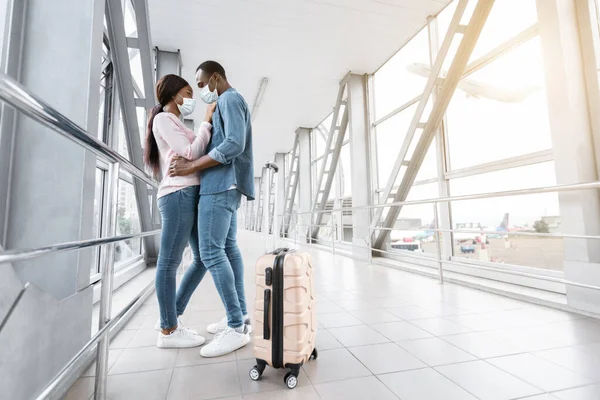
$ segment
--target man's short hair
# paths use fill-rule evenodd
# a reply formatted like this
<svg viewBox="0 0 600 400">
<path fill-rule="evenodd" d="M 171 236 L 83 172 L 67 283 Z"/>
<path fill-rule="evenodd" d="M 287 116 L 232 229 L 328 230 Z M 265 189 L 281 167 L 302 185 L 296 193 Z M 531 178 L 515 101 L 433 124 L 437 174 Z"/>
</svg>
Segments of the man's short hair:
<svg viewBox="0 0 600 400">
<path fill-rule="evenodd" d="M 196 70 L 196 74 L 200 69 L 210 75 L 213 75 L 214 73 L 218 73 L 225 79 L 227 79 L 225 71 L 222 65 L 215 61 L 206 61 L 202 63 L 201 63 Z"/>
</svg>

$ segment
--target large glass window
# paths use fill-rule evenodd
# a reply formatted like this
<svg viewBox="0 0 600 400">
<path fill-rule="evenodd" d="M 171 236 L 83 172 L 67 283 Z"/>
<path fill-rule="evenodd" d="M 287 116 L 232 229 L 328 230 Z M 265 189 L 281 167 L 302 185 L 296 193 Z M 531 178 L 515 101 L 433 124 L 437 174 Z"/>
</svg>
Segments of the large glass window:
<svg viewBox="0 0 600 400">
<path fill-rule="evenodd" d="M 430 72 L 430 63 L 428 37 L 427 29 L 423 29 L 410 41 L 377 72 L 374 77 L 375 113 L 378 120 L 422 93 Z"/>
<path fill-rule="evenodd" d="M 124 235 L 141 233 L 140 222 L 134 188 L 132 184 L 122 178 L 119 182 L 118 196 L 117 231 L 117 235 Z M 141 254 L 141 239 L 131 239 L 126 241 L 120 242 L 115 246 L 115 262 L 122 262 Z"/>
<path fill-rule="evenodd" d="M 454 228 L 462 230 L 488 231 L 493 233 L 459 232 L 454 235 L 454 254 L 461 257 L 472 258 L 479 260 L 557 270 L 562 270 L 564 252 L 562 239 L 558 238 L 510 235 L 508 233 L 530 232 L 547 233 L 560 233 L 561 222 L 558 195 L 553 193 L 513 197 L 500 197 L 485 199 L 455 202 L 451 206 Z M 519 168 L 509 169 L 452 180 L 450 186 L 453 195 L 462 195 L 522 189 L 556 185 L 553 161 Z"/>
<path fill-rule="evenodd" d="M 459 169 L 552 148 L 548 114 L 540 43 L 539 38 L 535 37 L 461 81 L 448 109 L 447 116 L 451 169 Z"/>
<path fill-rule="evenodd" d="M 92 238 L 101 238 L 102 221 L 104 198 L 104 183 L 105 171 L 100 168 L 96 168 L 95 181 L 94 211 L 93 219 Z M 94 278 L 100 278 L 97 276 L 100 272 L 100 255 L 101 247 L 94 247 L 93 252 L 91 268 L 91 276 Z"/>
</svg>

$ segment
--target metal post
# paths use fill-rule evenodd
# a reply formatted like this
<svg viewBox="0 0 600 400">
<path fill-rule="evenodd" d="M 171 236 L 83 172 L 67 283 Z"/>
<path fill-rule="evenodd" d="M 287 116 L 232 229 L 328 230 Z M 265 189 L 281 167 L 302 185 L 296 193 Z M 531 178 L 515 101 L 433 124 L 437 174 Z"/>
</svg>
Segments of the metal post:
<svg viewBox="0 0 600 400">
<path fill-rule="evenodd" d="M 115 244 L 112 243 L 105 246 L 101 254 L 101 288 L 99 318 L 99 329 L 101 329 L 111 320 L 111 311 L 113 284 L 114 248 Z M 110 163 L 108 168 L 107 203 L 107 213 L 104 218 L 103 225 L 103 237 L 116 236 L 118 203 L 119 163 Z M 95 400 L 106 400 L 107 384 L 108 360 L 109 343 L 110 337 L 107 333 L 98 343 L 96 367 L 95 394 Z"/>
<path fill-rule="evenodd" d="M 436 236 L 436 244 L 437 256 L 439 272 L 439 276 L 440 284 L 444 284 L 443 269 L 443 264 L 441 248 L 442 233 L 439 229 L 438 203 L 434 201 L 433 205 L 434 211 L 434 224 L 436 231 L 435 238 Z"/>
<path fill-rule="evenodd" d="M 335 236 L 337 232 L 337 225 L 335 215 L 331 214 L 332 222 L 332 236 L 331 234 L 332 242 L 332 252 L 335 256 L 336 253 L 335 246 Z"/>
</svg>

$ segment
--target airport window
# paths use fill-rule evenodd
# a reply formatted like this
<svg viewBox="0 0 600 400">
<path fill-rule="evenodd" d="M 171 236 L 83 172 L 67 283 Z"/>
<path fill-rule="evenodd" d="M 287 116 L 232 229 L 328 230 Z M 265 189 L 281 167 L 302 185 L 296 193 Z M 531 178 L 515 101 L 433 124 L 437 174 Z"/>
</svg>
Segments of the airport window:
<svg viewBox="0 0 600 400">
<path fill-rule="evenodd" d="M 549 124 L 541 50 L 538 36 L 515 48 L 473 74 L 461 80 L 447 112 L 447 129 L 451 169 L 460 169 L 476 165 L 551 149 L 552 145 Z"/>
<path fill-rule="evenodd" d="M 96 167 L 95 180 L 94 213 L 93 219 L 92 238 L 101 238 L 102 221 L 104 198 L 104 184 L 105 170 Z M 100 255 L 101 247 L 94 247 L 92 252 L 91 279 L 93 281 L 98 281 L 101 268 L 100 263 Z"/>
<path fill-rule="evenodd" d="M 117 230 L 117 235 L 123 235 L 140 233 L 141 231 L 136 199 L 133 185 L 125 180 L 119 179 L 118 197 Z M 116 244 L 115 249 L 115 262 L 122 262 L 137 256 L 141 254 L 142 247 L 141 244 L 141 239 L 130 239 Z"/>
<path fill-rule="evenodd" d="M 454 233 L 454 255 L 478 260 L 556 270 L 562 270 L 563 252 L 563 238 L 555 238 L 511 235 L 507 233 L 533 232 L 544 233 L 563 233 L 560 228 L 561 222 L 558 197 L 557 193 L 550 193 L 513 197 L 500 197 L 476 200 L 453 202 L 451 207 L 454 229 L 488 231 L 493 233 Z M 450 187 L 452 194 L 457 196 L 470 194 L 522 189 L 556 185 L 553 161 L 545 163 L 509 169 L 451 180 Z M 485 246 L 481 246 L 482 238 Z"/>
<path fill-rule="evenodd" d="M 430 69 L 430 63 L 428 35 L 427 29 L 423 28 L 397 53 L 374 74 L 375 119 L 378 120 L 421 94 L 426 84 Z"/>
</svg>

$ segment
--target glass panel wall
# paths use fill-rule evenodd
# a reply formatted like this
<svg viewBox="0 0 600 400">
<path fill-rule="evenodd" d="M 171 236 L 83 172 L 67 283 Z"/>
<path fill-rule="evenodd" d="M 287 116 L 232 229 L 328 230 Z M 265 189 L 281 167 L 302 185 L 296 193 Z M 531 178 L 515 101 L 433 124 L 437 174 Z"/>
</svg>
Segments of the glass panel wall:
<svg viewBox="0 0 600 400">
<path fill-rule="evenodd" d="M 535 0 L 518 1 L 508 0 L 495 4 L 471 59 L 481 61 L 482 65 L 462 78 L 447 111 L 440 144 L 435 139 L 429 148 L 407 200 L 435 198 L 440 196 L 440 182 L 448 186 L 448 195 L 477 194 L 556 185 L 540 38 L 532 27 L 538 21 Z M 452 235 L 454 258 L 465 259 L 561 271 L 563 259 L 563 240 L 558 238 L 531 236 L 536 233 L 560 233 L 561 220 L 557 193 L 515 197 L 495 197 L 478 200 L 454 202 L 450 206 L 451 228 L 459 231 Z M 422 92 L 427 73 L 421 80 L 406 75 L 406 71 L 414 69 L 421 62 L 429 67 L 427 30 L 423 29 L 374 75 L 374 86 L 377 183 L 379 198 L 386 186 L 416 109 L 416 105 L 409 106 L 397 113 L 392 112 Z M 404 206 L 390 236 L 390 251 L 417 252 L 435 254 L 437 248 L 435 243 L 432 205 Z M 445 35 L 458 2 L 454 0 L 437 18 L 440 44 Z M 487 56 L 507 41 L 515 43 L 495 57 Z M 421 134 L 417 129 L 405 160 L 409 160 Z M 445 62 L 445 71 L 449 67 L 458 44 L 456 39 Z M 404 165 L 395 181 L 394 190 L 398 187 L 406 170 Z M 467 22 L 474 9 L 468 8 L 461 23 Z M 441 177 L 438 165 L 443 165 Z M 406 89 L 399 93 L 400 84 Z"/>
</svg>

